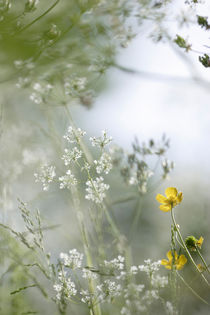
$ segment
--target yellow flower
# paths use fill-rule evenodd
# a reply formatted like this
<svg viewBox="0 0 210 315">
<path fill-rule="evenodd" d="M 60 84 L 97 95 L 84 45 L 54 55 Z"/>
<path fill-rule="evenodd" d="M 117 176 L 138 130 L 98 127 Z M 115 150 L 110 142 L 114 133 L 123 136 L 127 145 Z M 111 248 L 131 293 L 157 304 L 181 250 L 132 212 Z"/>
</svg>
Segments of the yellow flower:
<svg viewBox="0 0 210 315">
<path fill-rule="evenodd" d="M 193 236 L 188 236 L 185 241 L 185 243 L 188 248 L 189 249 L 193 251 L 196 251 L 197 247 L 201 249 L 202 244 L 204 240 L 205 239 L 201 236 L 198 241 L 198 239 L 197 239 Z"/>
<path fill-rule="evenodd" d="M 206 269 L 202 264 L 198 264 L 197 266 L 200 272 L 202 272 L 206 270 Z"/>
<path fill-rule="evenodd" d="M 205 239 L 201 236 L 199 239 L 199 240 L 196 241 L 197 248 L 198 247 L 201 249 L 202 244 L 204 240 Z"/>
<path fill-rule="evenodd" d="M 169 251 L 168 250 L 167 255 L 168 260 L 164 259 L 161 260 L 161 265 L 165 266 L 165 268 L 170 270 L 172 269 L 172 265 L 174 265 L 177 270 L 181 270 L 183 268 L 187 261 L 187 258 L 183 255 L 178 256 L 177 252 L 175 251 L 173 256 L 171 251 Z"/>
<path fill-rule="evenodd" d="M 183 197 L 183 196 L 182 192 L 178 193 L 177 189 L 173 187 L 168 187 L 165 191 L 165 193 L 166 197 L 160 194 L 157 194 L 156 196 L 156 200 L 160 203 L 161 203 L 160 207 L 159 207 L 161 211 L 167 212 L 171 210 L 182 201 Z"/>
</svg>

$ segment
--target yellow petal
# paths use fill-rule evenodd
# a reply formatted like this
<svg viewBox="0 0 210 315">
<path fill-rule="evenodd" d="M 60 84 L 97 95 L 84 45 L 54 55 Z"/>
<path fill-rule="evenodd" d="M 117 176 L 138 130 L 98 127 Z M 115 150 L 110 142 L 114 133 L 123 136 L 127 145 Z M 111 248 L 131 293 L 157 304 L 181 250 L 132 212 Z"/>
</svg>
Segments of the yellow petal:
<svg viewBox="0 0 210 315">
<path fill-rule="evenodd" d="M 202 245 L 202 244 L 204 240 L 204 239 L 201 235 L 200 239 L 196 242 L 196 244 L 200 249 Z"/>
<path fill-rule="evenodd" d="M 162 259 L 161 261 L 161 265 L 165 265 L 169 264 L 169 261 L 165 259 Z"/>
<path fill-rule="evenodd" d="M 177 263 L 177 264 L 176 266 L 177 270 L 181 270 L 183 267 L 187 262 L 187 257 L 186 259 L 185 255 L 181 255 L 178 260 Z"/>
<path fill-rule="evenodd" d="M 167 212 L 171 210 L 172 209 L 171 204 L 167 205 L 160 205 L 159 207 L 161 211 Z"/>
<path fill-rule="evenodd" d="M 173 257 L 172 252 L 170 251 L 168 251 L 166 255 L 170 263 L 172 261 Z"/>
<path fill-rule="evenodd" d="M 172 196 L 173 197 L 177 197 L 177 195 L 178 193 L 176 188 L 172 187 L 168 187 L 165 191 L 165 193 L 167 197 L 168 198 Z"/>
<path fill-rule="evenodd" d="M 167 198 L 160 194 L 157 194 L 156 196 L 156 200 L 161 203 L 163 203 L 167 202 Z"/>
<path fill-rule="evenodd" d="M 182 201 L 183 197 L 183 193 L 181 192 L 180 192 L 177 197 L 178 204 L 179 203 Z"/>
<path fill-rule="evenodd" d="M 161 261 L 161 265 L 162 265 L 167 269 L 171 270 L 171 265 L 169 261 L 165 259 L 162 259 Z"/>
</svg>

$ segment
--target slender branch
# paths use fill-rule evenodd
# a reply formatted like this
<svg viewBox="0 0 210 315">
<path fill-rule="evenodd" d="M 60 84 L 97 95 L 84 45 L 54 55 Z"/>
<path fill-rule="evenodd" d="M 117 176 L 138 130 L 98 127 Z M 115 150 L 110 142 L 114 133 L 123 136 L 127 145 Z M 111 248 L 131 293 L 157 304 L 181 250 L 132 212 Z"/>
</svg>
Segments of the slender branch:
<svg viewBox="0 0 210 315">
<path fill-rule="evenodd" d="M 61 0 L 56 0 L 56 2 L 42 14 L 31 22 L 25 26 L 17 32 L 14 35 L 14 36 L 21 33 L 27 29 L 38 21 L 50 12 L 60 1 Z"/>
</svg>

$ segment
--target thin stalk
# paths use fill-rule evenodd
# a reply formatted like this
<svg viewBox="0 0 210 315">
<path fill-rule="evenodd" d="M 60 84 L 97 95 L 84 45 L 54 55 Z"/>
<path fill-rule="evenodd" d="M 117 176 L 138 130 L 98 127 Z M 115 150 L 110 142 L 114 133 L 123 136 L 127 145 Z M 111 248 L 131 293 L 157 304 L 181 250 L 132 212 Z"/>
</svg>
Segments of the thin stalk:
<svg viewBox="0 0 210 315">
<path fill-rule="evenodd" d="M 175 218 L 174 213 L 172 208 L 171 213 L 172 220 L 176 231 L 177 232 L 181 242 L 184 248 L 196 270 L 202 277 L 208 286 L 210 286 L 209 282 L 207 280 L 203 274 L 201 274 L 201 273 L 195 262 L 190 253 L 184 241 L 178 226 L 175 220 Z"/>
<path fill-rule="evenodd" d="M 50 12 L 60 1 L 61 0 L 56 0 L 58 1 L 54 1 L 56 2 L 50 7 L 42 14 L 31 22 L 25 26 L 13 35 L 15 36 L 15 35 L 20 33 L 22 32 L 34 24 Z"/>
<path fill-rule="evenodd" d="M 86 159 L 88 163 L 92 165 L 93 163 L 93 159 L 89 151 L 83 142 L 83 141 L 81 138 L 79 142 L 78 144 L 79 144 L 81 148 L 84 153 Z M 71 114 L 67 105 L 66 104 L 65 108 L 67 115 L 71 124 L 74 129 L 76 135 L 77 135 L 76 132 L 76 127 L 72 118 Z"/>
<path fill-rule="evenodd" d="M 209 303 L 198 294 L 191 288 L 181 275 L 177 272 L 177 275 L 189 290 L 199 299 L 206 304 L 209 305 Z"/>
<path fill-rule="evenodd" d="M 88 238 L 87 232 L 85 227 L 83 214 L 80 210 L 80 202 L 78 196 L 78 192 L 76 188 L 72 188 L 72 192 L 73 202 L 77 215 L 77 217 L 79 224 L 80 229 L 82 237 L 85 254 L 87 259 L 87 263 L 89 267 L 93 267 L 93 263 L 91 255 L 89 248 L 90 248 Z M 101 315 L 100 303 L 95 305 L 93 305 L 91 309 L 90 307 L 90 314 L 93 315 Z M 94 296 L 95 291 L 95 287 L 94 283 L 92 279 L 90 279 L 89 282 L 89 287 L 91 294 L 93 294 Z"/>
<path fill-rule="evenodd" d="M 196 245 L 197 252 L 203 263 L 205 267 L 208 272 L 209 274 L 210 272 L 209 268 L 204 259 L 199 250 L 197 246 Z"/>
</svg>

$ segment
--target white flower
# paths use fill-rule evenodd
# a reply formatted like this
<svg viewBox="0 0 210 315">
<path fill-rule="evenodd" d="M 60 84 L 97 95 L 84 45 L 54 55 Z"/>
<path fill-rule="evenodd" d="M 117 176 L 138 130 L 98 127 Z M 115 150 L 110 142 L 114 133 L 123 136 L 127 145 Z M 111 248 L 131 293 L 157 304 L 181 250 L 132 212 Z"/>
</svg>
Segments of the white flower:
<svg viewBox="0 0 210 315">
<path fill-rule="evenodd" d="M 40 173 L 36 173 L 34 174 L 35 178 L 35 182 L 41 182 L 43 186 L 43 190 L 46 191 L 49 189 L 49 183 L 51 183 L 55 177 L 56 176 L 55 167 L 56 166 L 50 166 L 46 164 L 42 166 L 41 165 L 41 169 Z"/>
<path fill-rule="evenodd" d="M 74 282 L 71 281 L 71 278 L 65 278 L 66 275 L 64 273 L 59 279 L 60 283 L 55 283 L 53 287 L 56 292 L 57 292 L 56 297 L 56 299 L 60 301 L 62 296 L 64 299 L 68 299 L 72 296 L 75 296 L 77 293 L 76 287 Z"/>
<path fill-rule="evenodd" d="M 81 290 L 80 295 L 81 293 L 82 298 L 81 296 L 81 302 L 82 302 L 88 305 L 88 307 L 91 303 L 91 297 L 88 291 L 86 290 Z"/>
<path fill-rule="evenodd" d="M 73 174 L 72 174 L 70 170 L 68 170 L 64 176 L 59 177 L 59 181 L 61 182 L 60 185 L 60 189 L 64 189 L 65 188 L 69 189 L 73 186 L 77 185 L 77 180 Z"/>
<path fill-rule="evenodd" d="M 102 203 L 103 200 L 106 196 L 105 191 L 109 189 L 109 185 L 104 183 L 103 181 L 104 181 L 103 177 L 98 177 L 94 180 L 90 180 L 86 182 L 87 187 L 86 189 L 87 193 L 85 197 L 86 199 L 91 200 L 96 203 Z"/>
<path fill-rule="evenodd" d="M 131 266 L 130 271 L 131 274 L 134 275 L 138 273 L 138 267 L 136 266 Z"/>
<path fill-rule="evenodd" d="M 152 275 L 151 279 L 151 283 L 154 288 L 162 288 L 168 285 L 168 278 L 164 276 L 156 275 Z"/>
<path fill-rule="evenodd" d="M 102 149 L 112 141 L 112 137 L 108 137 L 106 132 L 104 129 L 102 132 L 102 136 L 97 138 L 96 137 L 92 137 L 88 140 L 90 140 L 93 147 L 98 147 Z"/>
<path fill-rule="evenodd" d="M 76 147 L 75 146 L 72 150 L 66 149 L 64 150 L 65 154 L 64 154 L 61 159 L 65 160 L 64 161 L 64 163 L 66 166 L 69 165 L 73 160 L 74 162 L 77 161 L 80 157 L 81 159 L 82 153 L 83 152 Z"/>
<path fill-rule="evenodd" d="M 65 95 L 69 95 L 73 97 L 77 97 L 78 96 L 80 92 L 84 90 L 86 85 L 87 79 L 86 77 L 78 77 L 74 78 L 70 78 L 66 79 L 66 80 L 64 84 Z"/>
<path fill-rule="evenodd" d="M 139 270 L 147 273 L 148 275 L 155 272 L 159 270 L 161 263 L 161 261 L 160 260 L 156 262 L 153 262 L 149 259 L 148 259 L 144 261 L 145 265 L 140 265 L 138 266 Z"/>
<path fill-rule="evenodd" d="M 75 129 L 72 128 L 74 127 L 69 126 L 67 132 L 63 137 L 65 139 L 70 143 L 72 143 L 79 142 L 81 137 L 82 137 L 87 133 L 79 128 Z"/>
<path fill-rule="evenodd" d="M 97 161 L 96 159 L 94 162 L 96 165 L 96 171 L 99 175 L 100 174 L 103 172 L 106 174 L 108 174 L 112 168 L 111 157 L 110 155 L 105 152 L 101 155 L 101 156 L 99 160 Z"/>
<path fill-rule="evenodd" d="M 97 279 L 97 274 L 93 272 L 92 271 L 85 268 L 83 268 L 82 271 L 83 272 L 82 277 L 88 279 L 93 279 L 91 280 Z"/>
<path fill-rule="evenodd" d="M 118 257 L 113 259 L 114 260 L 108 261 L 105 260 L 104 262 L 105 266 L 111 269 L 116 270 L 123 270 L 124 268 L 124 263 L 125 259 L 124 257 L 119 255 Z"/>
<path fill-rule="evenodd" d="M 69 254 L 64 253 L 60 253 L 60 259 L 63 260 L 64 265 L 69 267 L 73 269 L 76 269 L 81 267 L 84 254 L 78 252 L 76 249 L 73 249 L 69 251 Z"/>
</svg>

